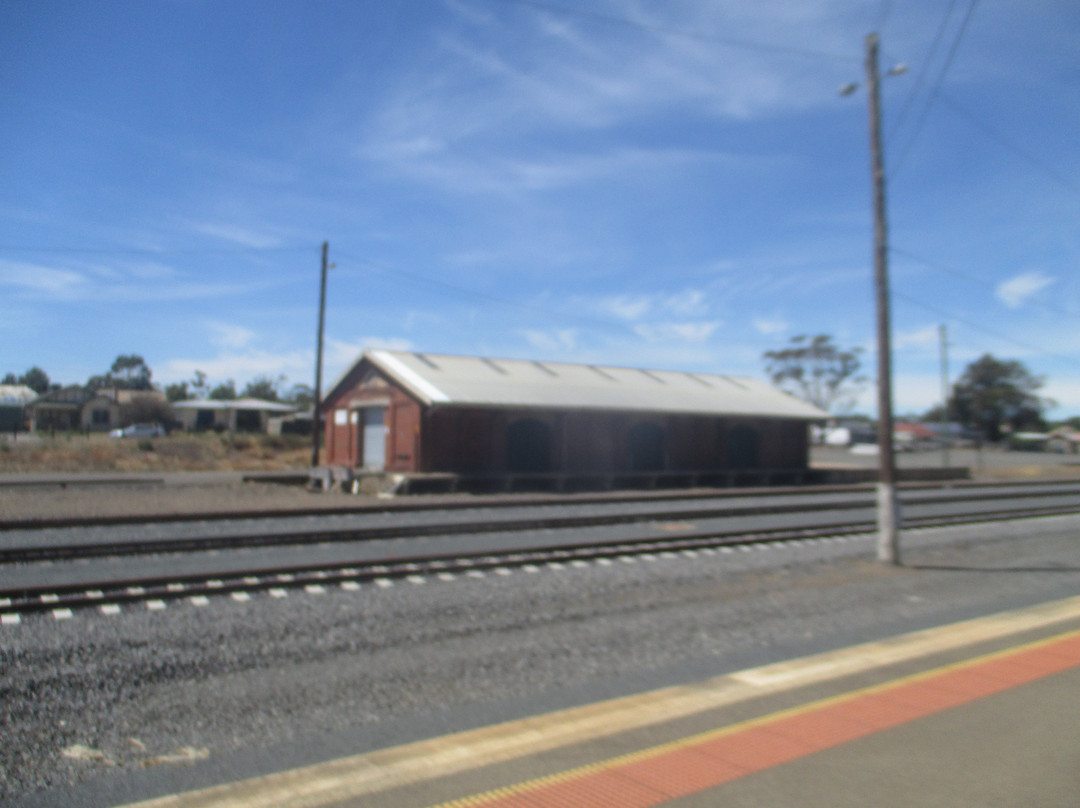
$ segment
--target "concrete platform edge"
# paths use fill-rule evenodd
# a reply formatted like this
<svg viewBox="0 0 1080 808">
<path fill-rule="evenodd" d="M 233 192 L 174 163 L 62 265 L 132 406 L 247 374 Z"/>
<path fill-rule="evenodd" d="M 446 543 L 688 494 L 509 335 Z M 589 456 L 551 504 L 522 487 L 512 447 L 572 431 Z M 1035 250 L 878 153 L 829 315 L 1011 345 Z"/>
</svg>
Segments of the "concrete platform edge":
<svg viewBox="0 0 1080 808">
<path fill-rule="evenodd" d="M 268 808 L 272 806 L 319 806 L 454 774 L 632 730 L 775 693 L 824 682 L 1002 638 L 1080 618 L 1080 596 L 1024 609 L 996 614 L 704 680 L 692 685 L 671 687 L 349 757 L 261 777 L 132 804 L 129 808 Z"/>
</svg>

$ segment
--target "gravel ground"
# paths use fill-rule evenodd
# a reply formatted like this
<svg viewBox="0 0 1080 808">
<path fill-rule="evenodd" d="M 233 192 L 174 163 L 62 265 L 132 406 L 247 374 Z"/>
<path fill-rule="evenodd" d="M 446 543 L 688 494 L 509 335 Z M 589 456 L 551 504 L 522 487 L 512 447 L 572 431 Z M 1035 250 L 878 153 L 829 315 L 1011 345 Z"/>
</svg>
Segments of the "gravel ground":
<svg viewBox="0 0 1080 808">
<path fill-rule="evenodd" d="M 324 493 L 312 492 L 301 486 L 261 483 L 245 483 L 235 482 L 215 485 L 99 485 L 23 487 L 0 487 L 0 520 L 19 520 L 37 518 L 163 514 L 182 514 L 263 510 L 268 512 L 315 508 L 338 508 L 363 504 L 375 500 L 337 492 Z"/>
<path fill-rule="evenodd" d="M 670 556 L 467 577 L 315 593 L 295 590 L 280 599 L 264 594 L 242 603 L 223 596 L 202 607 L 178 600 L 159 612 L 130 606 L 112 617 L 88 610 L 64 621 L 43 614 L 0 628 L 0 718 L 8 742 L 0 746 L 0 798 L 16 805 L 104 805 L 286 767 L 624 693 L 684 681 L 968 616 L 1075 594 L 1080 586 L 1080 517 L 1047 519 L 906 533 L 907 568 L 887 568 L 872 562 L 872 539 L 765 546 L 727 553 Z"/>
</svg>

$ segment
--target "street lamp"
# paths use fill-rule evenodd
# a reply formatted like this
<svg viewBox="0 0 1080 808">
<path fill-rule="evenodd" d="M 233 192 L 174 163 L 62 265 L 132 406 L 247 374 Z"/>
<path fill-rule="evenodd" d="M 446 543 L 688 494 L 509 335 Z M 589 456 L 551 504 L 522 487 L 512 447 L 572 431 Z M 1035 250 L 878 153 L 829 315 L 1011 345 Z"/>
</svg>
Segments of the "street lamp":
<svg viewBox="0 0 1080 808">
<path fill-rule="evenodd" d="M 880 99 L 878 62 L 878 36 L 870 33 L 866 39 L 866 68 L 869 103 L 869 124 L 874 220 L 874 267 L 877 327 L 878 379 L 878 441 L 879 477 L 877 486 L 878 520 L 877 558 L 881 563 L 900 564 L 899 539 L 900 514 L 897 495 L 892 410 L 889 294 L 887 264 L 888 253 L 884 162 L 882 151 Z M 899 75 L 906 71 L 906 65 L 899 64 L 888 70 L 886 76 Z M 858 84 L 847 84 L 839 90 L 841 95 L 848 96 L 856 91 Z"/>
</svg>

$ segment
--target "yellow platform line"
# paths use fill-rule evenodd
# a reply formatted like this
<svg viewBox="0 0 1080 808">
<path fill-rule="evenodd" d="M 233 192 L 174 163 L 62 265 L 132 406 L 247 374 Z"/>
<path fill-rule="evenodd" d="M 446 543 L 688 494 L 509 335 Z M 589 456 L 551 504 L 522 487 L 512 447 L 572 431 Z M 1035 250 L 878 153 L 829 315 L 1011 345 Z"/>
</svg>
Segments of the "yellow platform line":
<svg viewBox="0 0 1080 808">
<path fill-rule="evenodd" d="M 1080 596 L 1032 607 L 983 617 L 708 679 L 698 683 L 666 688 L 344 758 L 269 775 L 131 804 L 134 808 L 313 808 L 506 762 L 728 706 L 763 696 L 832 680 L 1053 625 L 1080 618 Z"/>
<path fill-rule="evenodd" d="M 788 708 L 629 753 L 477 794 L 437 804 L 430 808 L 475 808 L 497 804 L 503 799 L 541 790 L 546 786 L 580 780 L 597 773 L 623 768 L 628 765 L 699 746 L 707 742 L 738 734 L 750 729 L 778 724 L 786 719 L 826 710 L 830 707 L 870 696 L 887 693 L 912 684 L 930 681 L 952 672 L 976 668 L 994 660 L 1015 657 L 1080 636 L 1080 628 L 1071 631 L 920 672 Z"/>
</svg>

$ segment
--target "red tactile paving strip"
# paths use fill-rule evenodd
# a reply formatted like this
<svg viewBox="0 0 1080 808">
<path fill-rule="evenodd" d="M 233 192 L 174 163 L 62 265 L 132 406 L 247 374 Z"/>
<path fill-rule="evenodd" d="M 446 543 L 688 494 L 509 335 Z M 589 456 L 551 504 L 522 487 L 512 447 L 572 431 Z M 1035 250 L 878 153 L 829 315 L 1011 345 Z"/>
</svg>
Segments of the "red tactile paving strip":
<svg viewBox="0 0 1080 808">
<path fill-rule="evenodd" d="M 499 790 L 444 803 L 443 808 L 649 808 L 678 797 L 696 793 L 758 771 L 1029 682 L 1080 665 L 1080 630 L 1039 642 L 786 711 L 619 758 Z"/>
</svg>

